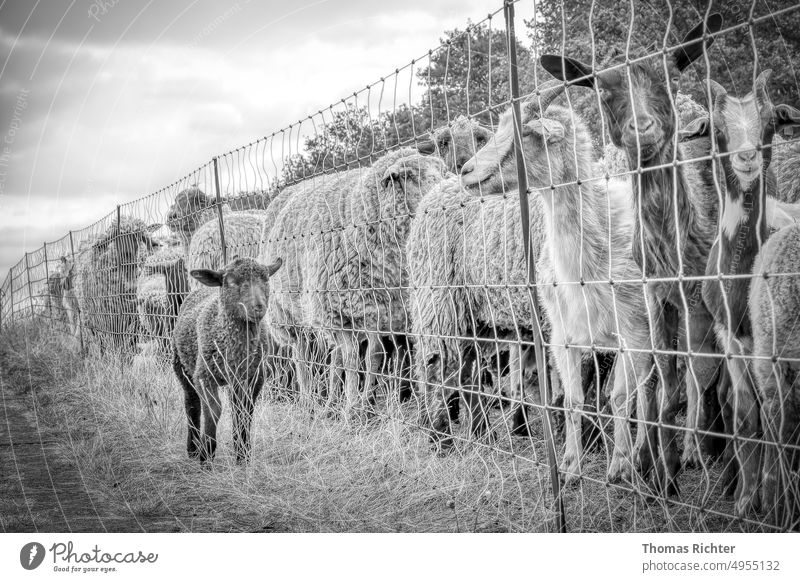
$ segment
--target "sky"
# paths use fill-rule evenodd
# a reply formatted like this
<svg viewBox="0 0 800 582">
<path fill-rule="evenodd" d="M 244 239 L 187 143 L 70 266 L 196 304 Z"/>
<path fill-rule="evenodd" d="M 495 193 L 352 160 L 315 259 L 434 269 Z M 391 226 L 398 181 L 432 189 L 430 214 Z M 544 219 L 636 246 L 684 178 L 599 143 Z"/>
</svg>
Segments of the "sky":
<svg viewBox="0 0 800 582">
<path fill-rule="evenodd" d="M 0 281 L 24 253 L 93 222 L 110 212 L 114 207 L 156 191 L 218 155 L 280 129 L 335 102 L 438 46 L 444 31 L 476 22 L 502 6 L 501 0 L 403 0 L 395 3 L 370 0 L 64 0 L 0 0 Z M 523 2 L 517 7 L 519 27 L 532 10 L 532 2 Z"/>
</svg>

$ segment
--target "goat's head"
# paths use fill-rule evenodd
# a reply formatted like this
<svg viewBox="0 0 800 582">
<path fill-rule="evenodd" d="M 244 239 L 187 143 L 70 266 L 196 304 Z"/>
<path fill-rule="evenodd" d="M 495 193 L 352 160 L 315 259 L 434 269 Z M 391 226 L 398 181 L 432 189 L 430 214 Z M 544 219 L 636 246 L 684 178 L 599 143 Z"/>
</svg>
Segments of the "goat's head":
<svg viewBox="0 0 800 582">
<path fill-rule="evenodd" d="M 256 323 L 260 321 L 266 313 L 269 296 L 269 279 L 282 266 L 282 260 L 278 259 L 270 265 L 264 265 L 251 258 L 236 258 L 225 266 L 223 270 L 218 271 L 207 269 L 192 270 L 190 275 L 206 286 L 213 287 L 220 287 L 220 300 L 222 308 L 230 316 L 241 321 Z"/>
<path fill-rule="evenodd" d="M 591 162 L 591 141 L 584 125 L 577 115 L 565 108 L 550 103 L 564 91 L 564 83 L 551 81 L 542 85 L 536 95 L 521 105 L 521 139 L 529 185 L 534 188 L 560 184 L 575 178 L 576 163 Z M 517 165 L 514 147 L 515 126 L 512 112 L 511 108 L 501 116 L 495 136 L 464 165 L 461 174 L 462 186 L 485 195 L 502 193 L 518 187 Z"/>
<path fill-rule="evenodd" d="M 171 231 L 178 235 L 183 235 L 189 238 L 205 220 L 204 211 L 214 205 L 214 201 L 203 193 L 197 186 L 193 186 L 178 193 L 167 214 L 167 225 Z"/>
<path fill-rule="evenodd" d="M 720 151 L 730 155 L 722 157 L 722 162 L 728 172 L 734 175 L 743 189 L 749 189 L 771 162 L 771 147 L 762 147 L 771 144 L 774 134 L 790 127 L 800 125 L 800 111 L 786 104 L 774 105 L 769 97 L 766 88 L 772 70 L 765 70 L 756 79 L 752 91 L 741 98 L 728 94 L 725 88 L 715 81 L 710 80 L 714 101 L 711 117 L 702 117 L 695 120 L 681 131 L 681 137 L 685 139 L 709 134 L 713 125 Z"/>
<path fill-rule="evenodd" d="M 676 132 L 676 115 L 673 109 L 681 74 L 714 40 L 706 34 L 718 32 L 722 26 L 722 17 L 718 14 L 712 14 L 688 33 L 679 47 L 667 54 L 660 53 L 628 63 L 625 55 L 613 57 L 605 70 L 596 73 L 589 64 L 560 55 L 542 55 L 541 65 L 556 78 L 581 86 L 593 88 L 598 92 L 612 142 L 618 147 L 625 149 L 631 162 L 641 165 L 652 164 L 671 144 Z"/>
<path fill-rule="evenodd" d="M 447 170 L 454 173 L 459 173 L 466 162 L 491 139 L 493 134 L 491 130 L 483 126 L 479 123 L 462 115 L 458 117 L 449 125 L 438 128 L 432 132 L 430 142 L 424 149 L 423 153 L 437 153 L 444 160 Z"/>
</svg>

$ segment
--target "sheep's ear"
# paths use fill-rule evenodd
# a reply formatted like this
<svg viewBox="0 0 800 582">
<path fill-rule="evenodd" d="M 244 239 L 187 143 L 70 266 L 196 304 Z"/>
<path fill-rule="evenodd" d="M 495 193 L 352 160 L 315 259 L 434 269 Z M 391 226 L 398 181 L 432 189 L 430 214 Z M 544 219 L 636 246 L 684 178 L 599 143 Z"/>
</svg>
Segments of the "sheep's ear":
<svg viewBox="0 0 800 582">
<path fill-rule="evenodd" d="M 683 46 L 675 50 L 674 54 L 675 64 L 679 71 L 683 71 L 695 60 L 703 54 L 704 47 L 710 46 L 714 41 L 713 37 L 709 38 L 703 43 L 703 36 L 706 32 L 712 34 L 721 30 L 723 22 L 722 17 L 718 12 L 710 15 L 706 21 L 699 24 L 692 29 L 684 38 L 682 42 Z"/>
<path fill-rule="evenodd" d="M 592 67 L 575 59 L 560 55 L 545 54 L 541 56 L 540 63 L 544 69 L 557 79 L 564 81 L 573 82 L 575 86 L 593 87 L 595 83 L 595 79 L 592 73 Z"/>
<path fill-rule="evenodd" d="M 537 118 L 526 123 L 523 131 L 533 133 L 541 136 L 549 143 L 563 140 L 565 136 L 565 129 L 562 123 L 556 120 L 545 118 Z"/>
<path fill-rule="evenodd" d="M 190 275 L 202 284 L 209 287 L 218 287 L 222 286 L 224 277 L 224 272 L 207 269 L 195 269 L 190 272 Z"/>
<path fill-rule="evenodd" d="M 402 187 L 402 182 L 414 176 L 416 172 L 415 164 L 407 162 L 401 160 L 401 161 L 391 166 L 384 174 L 381 180 L 381 186 L 386 190 L 389 186 L 393 181 Z"/>
<path fill-rule="evenodd" d="M 679 141 L 687 141 L 701 137 L 705 137 L 709 136 L 711 124 L 708 116 L 701 116 L 691 121 L 679 131 Z"/>
<path fill-rule="evenodd" d="M 418 140 L 416 145 L 417 149 L 421 154 L 426 155 L 432 155 L 436 153 L 436 146 L 435 142 L 430 134 L 424 136 Z"/>
<path fill-rule="evenodd" d="M 266 266 L 267 269 L 270 277 L 272 277 L 279 269 L 282 266 L 283 262 L 281 258 L 277 258 L 276 261 L 271 264 Z"/>
<path fill-rule="evenodd" d="M 788 138 L 800 133 L 798 129 L 800 126 L 800 111 L 790 105 L 784 104 L 780 104 L 774 107 L 774 116 L 776 128 L 776 132 L 781 132 Z"/>
</svg>

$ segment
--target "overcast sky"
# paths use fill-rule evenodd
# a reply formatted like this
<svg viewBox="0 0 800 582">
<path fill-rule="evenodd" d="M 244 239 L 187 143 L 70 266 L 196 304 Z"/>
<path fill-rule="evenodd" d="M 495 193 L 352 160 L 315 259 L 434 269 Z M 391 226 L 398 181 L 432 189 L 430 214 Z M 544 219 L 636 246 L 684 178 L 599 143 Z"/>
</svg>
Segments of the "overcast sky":
<svg viewBox="0 0 800 582">
<path fill-rule="evenodd" d="M 281 128 L 373 82 L 438 45 L 442 32 L 482 18 L 502 5 L 501 0 L 407 0 L 388 2 L 369 0 L 150 0 L 90 0 L 54 1 L 13 0 L 0 3 L 0 277 L 25 252 L 99 219 L 115 206 L 157 190 L 217 155 Z M 518 18 L 529 15 L 523 2 Z"/>
</svg>

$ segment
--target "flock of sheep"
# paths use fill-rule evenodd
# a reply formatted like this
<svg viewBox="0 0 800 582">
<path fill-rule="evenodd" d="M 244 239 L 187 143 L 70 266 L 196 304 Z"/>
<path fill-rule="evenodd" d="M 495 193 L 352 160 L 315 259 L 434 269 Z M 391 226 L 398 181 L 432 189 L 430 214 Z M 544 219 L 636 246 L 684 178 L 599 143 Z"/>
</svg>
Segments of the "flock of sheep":
<svg viewBox="0 0 800 582">
<path fill-rule="evenodd" d="M 689 32 L 680 47 L 662 59 L 613 59 L 601 70 L 564 55 L 544 55 L 540 64 L 555 77 L 521 105 L 520 140 L 529 190 L 530 250 L 536 260 L 537 288 L 548 355 L 562 385 L 566 418 L 561 474 L 568 484 L 581 478 L 583 409 L 589 386 L 607 377 L 615 448 L 606 472 L 610 481 L 631 481 L 636 473 L 664 495 L 677 494 L 680 466 L 704 462 L 724 432 L 726 481 L 740 515 L 763 513 L 780 528 L 796 523 L 800 395 L 794 382 L 800 359 L 800 225 L 800 147 L 782 140 L 800 125 L 800 112 L 787 104 L 772 104 L 768 92 L 769 71 L 761 72 L 748 94 L 734 96 L 712 79 L 710 112 L 677 91 L 681 73 L 703 53 L 703 34 L 721 30 L 721 18 L 715 14 Z M 222 211 L 196 186 L 178 193 L 167 216 L 170 237 L 155 237 L 144 222 L 128 216 L 81 247 L 74 258 L 63 258 L 55 288 L 74 333 L 95 333 L 101 341 L 124 347 L 144 334 L 160 339 L 185 393 L 188 453 L 207 467 L 215 454 L 220 385 L 230 385 L 237 461 L 246 461 L 253 405 L 266 377 L 277 375 L 277 361 L 290 364 L 291 374 L 279 378 L 306 401 L 319 400 L 353 420 L 375 407 L 375 387 L 391 361 L 397 365 L 402 399 L 416 392 L 424 403 L 424 424 L 437 448 L 447 450 L 463 398 L 471 436 L 492 436 L 485 394 L 501 371 L 511 376 L 508 399 L 517 403 L 513 433 L 526 433 L 525 404 L 534 402 L 526 369 L 531 366 L 535 314 L 521 220 L 514 117 L 510 108 L 493 131 L 463 117 L 433 133 L 425 145 L 388 152 L 369 167 L 318 176 L 282 189 L 263 210 Z M 586 124 L 573 109 L 557 104 L 567 83 L 595 92 L 613 145 L 597 160 Z M 676 424 L 682 389 L 687 401 L 686 427 Z M 222 264 L 220 226 L 231 261 Z M 507 356 L 506 367 L 492 364 Z"/>
</svg>

